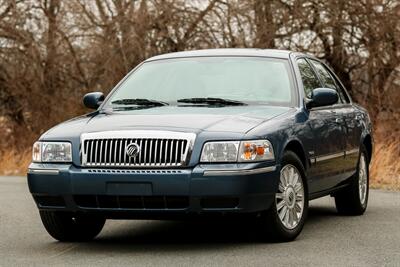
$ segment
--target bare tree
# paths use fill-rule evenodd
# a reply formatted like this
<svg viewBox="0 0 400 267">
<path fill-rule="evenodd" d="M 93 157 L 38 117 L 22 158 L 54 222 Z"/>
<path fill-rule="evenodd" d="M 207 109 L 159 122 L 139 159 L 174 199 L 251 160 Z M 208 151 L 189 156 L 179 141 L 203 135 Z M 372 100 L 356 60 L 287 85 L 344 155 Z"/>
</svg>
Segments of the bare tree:
<svg viewBox="0 0 400 267">
<path fill-rule="evenodd" d="M 10 147 L 17 152 L 27 150 L 34 139 L 49 127 L 65 119 L 86 112 L 77 100 L 87 91 L 100 90 L 106 93 L 130 70 L 144 59 L 157 54 L 184 50 L 225 47 L 249 47 L 287 49 L 309 52 L 324 60 L 334 68 L 354 99 L 368 107 L 377 123 L 384 118 L 400 118 L 400 85 L 400 3 L 395 0 L 326 1 L 322 0 L 147 0 L 73 0 L 69 1 L 51 0 L 0 0 L 0 131 L 9 133 L 7 137 L 0 140 L 0 152 Z M 395 137 L 400 130 L 395 127 Z"/>
</svg>

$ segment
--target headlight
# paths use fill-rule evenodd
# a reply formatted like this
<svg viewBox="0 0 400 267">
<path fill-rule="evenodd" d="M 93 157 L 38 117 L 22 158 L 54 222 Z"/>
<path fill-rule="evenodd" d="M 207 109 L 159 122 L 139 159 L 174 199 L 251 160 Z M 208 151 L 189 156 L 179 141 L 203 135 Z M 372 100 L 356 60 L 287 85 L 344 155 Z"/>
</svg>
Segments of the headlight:
<svg viewBox="0 0 400 267">
<path fill-rule="evenodd" d="M 37 142 L 33 145 L 33 149 L 32 158 L 33 162 L 72 162 L 72 152 L 71 143 L 67 142 Z"/>
<path fill-rule="evenodd" d="M 247 141 L 228 141 L 208 142 L 204 144 L 202 152 L 200 161 L 203 162 L 254 162 L 266 160 L 274 160 L 274 154 L 273 149 L 271 143 L 267 140 L 249 140 Z"/>
<path fill-rule="evenodd" d="M 240 142 L 238 141 L 228 141 L 226 142 L 210 142 L 206 143 L 203 147 L 201 158 L 201 162 L 236 162 L 237 158 L 238 150 Z"/>
</svg>

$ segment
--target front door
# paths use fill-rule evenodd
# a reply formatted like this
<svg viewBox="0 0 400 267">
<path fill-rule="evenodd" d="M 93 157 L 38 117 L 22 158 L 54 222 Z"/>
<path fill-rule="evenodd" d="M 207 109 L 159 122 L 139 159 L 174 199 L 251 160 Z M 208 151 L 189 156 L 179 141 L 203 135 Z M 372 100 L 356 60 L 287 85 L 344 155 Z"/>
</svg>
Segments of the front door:
<svg viewBox="0 0 400 267">
<path fill-rule="evenodd" d="M 309 138 L 313 142 L 312 149 L 309 153 L 311 164 L 307 174 L 309 182 L 309 189 L 310 193 L 316 193 L 333 187 L 340 182 L 344 171 L 344 153 L 346 137 L 345 136 L 345 115 L 342 108 L 343 104 L 340 98 L 337 104 L 330 106 L 314 108 L 308 111 L 307 126 L 312 134 Z M 297 62 L 301 76 L 304 90 L 306 98 L 310 98 L 314 89 L 327 86 L 327 82 L 317 76 L 318 71 L 305 59 L 301 57 Z"/>
<path fill-rule="evenodd" d="M 310 190 L 311 193 L 326 190 L 335 186 L 341 181 L 344 170 L 344 164 L 345 160 L 344 156 L 345 142 L 344 116 L 339 107 L 336 107 L 334 106 L 312 109 L 309 113 L 308 123 L 313 132 L 314 146 L 314 157 L 311 157 L 312 164 L 309 173 L 312 184 Z"/>
</svg>

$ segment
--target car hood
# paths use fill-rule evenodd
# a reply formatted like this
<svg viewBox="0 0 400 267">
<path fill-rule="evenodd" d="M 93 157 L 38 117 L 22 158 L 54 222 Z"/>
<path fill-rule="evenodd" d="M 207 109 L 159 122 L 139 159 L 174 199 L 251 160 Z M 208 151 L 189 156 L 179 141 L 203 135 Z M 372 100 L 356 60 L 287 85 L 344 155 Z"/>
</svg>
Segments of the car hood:
<svg viewBox="0 0 400 267">
<path fill-rule="evenodd" d="M 244 134 L 260 124 L 275 117 L 282 115 L 292 109 L 288 107 L 281 107 L 257 105 L 253 106 L 204 107 L 188 106 L 166 106 L 135 110 L 111 111 L 97 112 L 82 116 L 63 123 L 53 128 L 41 137 L 58 139 L 64 137 L 69 137 L 79 135 L 86 132 L 91 132 L 123 130 L 164 130 L 199 133 L 204 131 L 217 132 L 227 132 Z"/>
</svg>

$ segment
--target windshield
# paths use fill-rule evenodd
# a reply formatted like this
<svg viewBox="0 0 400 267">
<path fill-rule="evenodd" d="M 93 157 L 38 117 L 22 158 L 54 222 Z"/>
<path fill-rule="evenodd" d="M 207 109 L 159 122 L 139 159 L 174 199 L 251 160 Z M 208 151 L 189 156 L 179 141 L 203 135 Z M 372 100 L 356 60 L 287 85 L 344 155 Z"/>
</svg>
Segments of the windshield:
<svg viewBox="0 0 400 267">
<path fill-rule="evenodd" d="M 287 60 L 281 59 L 250 57 L 195 57 L 191 58 L 170 59 L 146 62 L 128 76 L 122 84 L 115 90 L 106 103 L 104 107 L 112 107 L 131 99 L 132 106 L 138 98 L 153 101 L 159 101 L 171 104 L 185 105 L 177 100 L 195 98 L 219 98 L 225 100 L 239 101 L 249 104 L 264 104 L 284 106 L 293 106 L 294 92 L 289 63 Z M 195 105 L 200 101 L 194 101 Z"/>
</svg>

